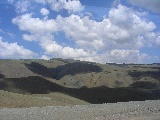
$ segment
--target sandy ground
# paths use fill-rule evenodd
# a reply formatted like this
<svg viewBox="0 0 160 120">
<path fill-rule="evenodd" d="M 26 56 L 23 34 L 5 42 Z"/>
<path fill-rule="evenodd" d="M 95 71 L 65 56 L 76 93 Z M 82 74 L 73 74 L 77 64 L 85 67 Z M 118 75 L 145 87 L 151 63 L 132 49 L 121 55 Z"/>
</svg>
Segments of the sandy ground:
<svg viewBox="0 0 160 120">
<path fill-rule="evenodd" d="M 87 105 L 67 106 L 54 106 L 40 107 L 24 108 L 0 109 L 0 120 L 75 120 L 73 119 L 80 120 L 96 120 L 94 119 L 101 120 L 160 120 L 160 100 L 153 100 L 151 101 L 141 101 L 121 103 L 97 104 Z"/>
</svg>

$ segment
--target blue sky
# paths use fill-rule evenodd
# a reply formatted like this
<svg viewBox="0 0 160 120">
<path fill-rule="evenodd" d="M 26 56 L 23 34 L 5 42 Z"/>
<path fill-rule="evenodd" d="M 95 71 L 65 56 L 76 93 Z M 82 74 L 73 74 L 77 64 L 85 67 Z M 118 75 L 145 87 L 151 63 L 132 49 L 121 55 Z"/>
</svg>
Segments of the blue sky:
<svg viewBox="0 0 160 120">
<path fill-rule="evenodd" d="M 72 59 L 102 63 L 112 62 L 121 63 L 160 63 L 160 0 L 140 0 L 142 1 L 134 0 L 102 0 L 98 1 L 88 0 L 1 0 L 0 3 L 0 59 L 44 59 L 57 58 Z"/>
</svg>

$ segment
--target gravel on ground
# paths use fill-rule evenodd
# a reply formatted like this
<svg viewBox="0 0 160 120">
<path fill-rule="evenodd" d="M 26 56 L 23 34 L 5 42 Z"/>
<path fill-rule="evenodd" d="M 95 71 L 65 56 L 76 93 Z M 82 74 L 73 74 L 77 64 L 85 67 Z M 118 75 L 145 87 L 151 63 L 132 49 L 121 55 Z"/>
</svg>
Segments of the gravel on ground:
<svg viewBox="0 0 160 120">
<path fill-rule="evenodd" d="M 12 108 L 10 109 L 6 108 L 0 109 L 0 120 L 76 120 L 104 120 L 160 120 L 160 100 L 146 100 L 148 101 L 121 102 L 117 103 L 97 104 L 86 105 L 66 106 L 52 106 L 42 107 L 22 108 Z"/>
</svg>

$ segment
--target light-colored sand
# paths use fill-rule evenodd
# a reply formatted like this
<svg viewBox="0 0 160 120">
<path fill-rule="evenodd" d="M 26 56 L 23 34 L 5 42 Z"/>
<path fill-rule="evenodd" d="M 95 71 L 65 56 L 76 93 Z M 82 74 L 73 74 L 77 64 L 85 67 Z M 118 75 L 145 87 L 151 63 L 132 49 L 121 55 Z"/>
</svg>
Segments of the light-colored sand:
<svg viewBox="0 0 160 120">
<path fill-rule="evenodd" d="M 59 107 L 51 106 L 45 107 L 39 108 L 41 107 L 25 108 L 5 109 L 0 109 L 0 120 L 76 120 L 74 119 L 81 120 L 79 119 L 93 120 L 97 119 L 98 120 L 160 120 L 160 100 L 156 100 L 154 101 L 142 101 L 122 103 L 108 104 L 87 105 L 69 106 L 57 106 Z"/>
</svg>

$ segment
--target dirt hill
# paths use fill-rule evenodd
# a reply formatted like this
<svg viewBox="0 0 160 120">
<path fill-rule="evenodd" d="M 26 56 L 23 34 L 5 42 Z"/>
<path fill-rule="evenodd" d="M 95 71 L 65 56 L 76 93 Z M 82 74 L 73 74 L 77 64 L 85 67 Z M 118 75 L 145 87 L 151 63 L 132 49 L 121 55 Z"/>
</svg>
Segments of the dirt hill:
<svg viewBox="0 0 160 120">
<path fill-rule="evenodd" d="M 0 101 L 1 99 L 0 107 L 26 107 L 35 106 L 58 105 L 65 105 L 86 104 L 95 103 L 93 104 L 104 103 L 111 103 L 129 101 L 149 100 L 154 99 L 160 99 L 160 64 L 102 64 L 63 59 L 52 59 L 50 60 L 0 60 Z M 21 99 L 25 97 L 25 100 Z M 33 102 L 37 100 L 39 102 Z M 18 100 L 19 102 L 14 102 Z M 7 102 L 3 102 L 7 100 Z"/>
</svg>

